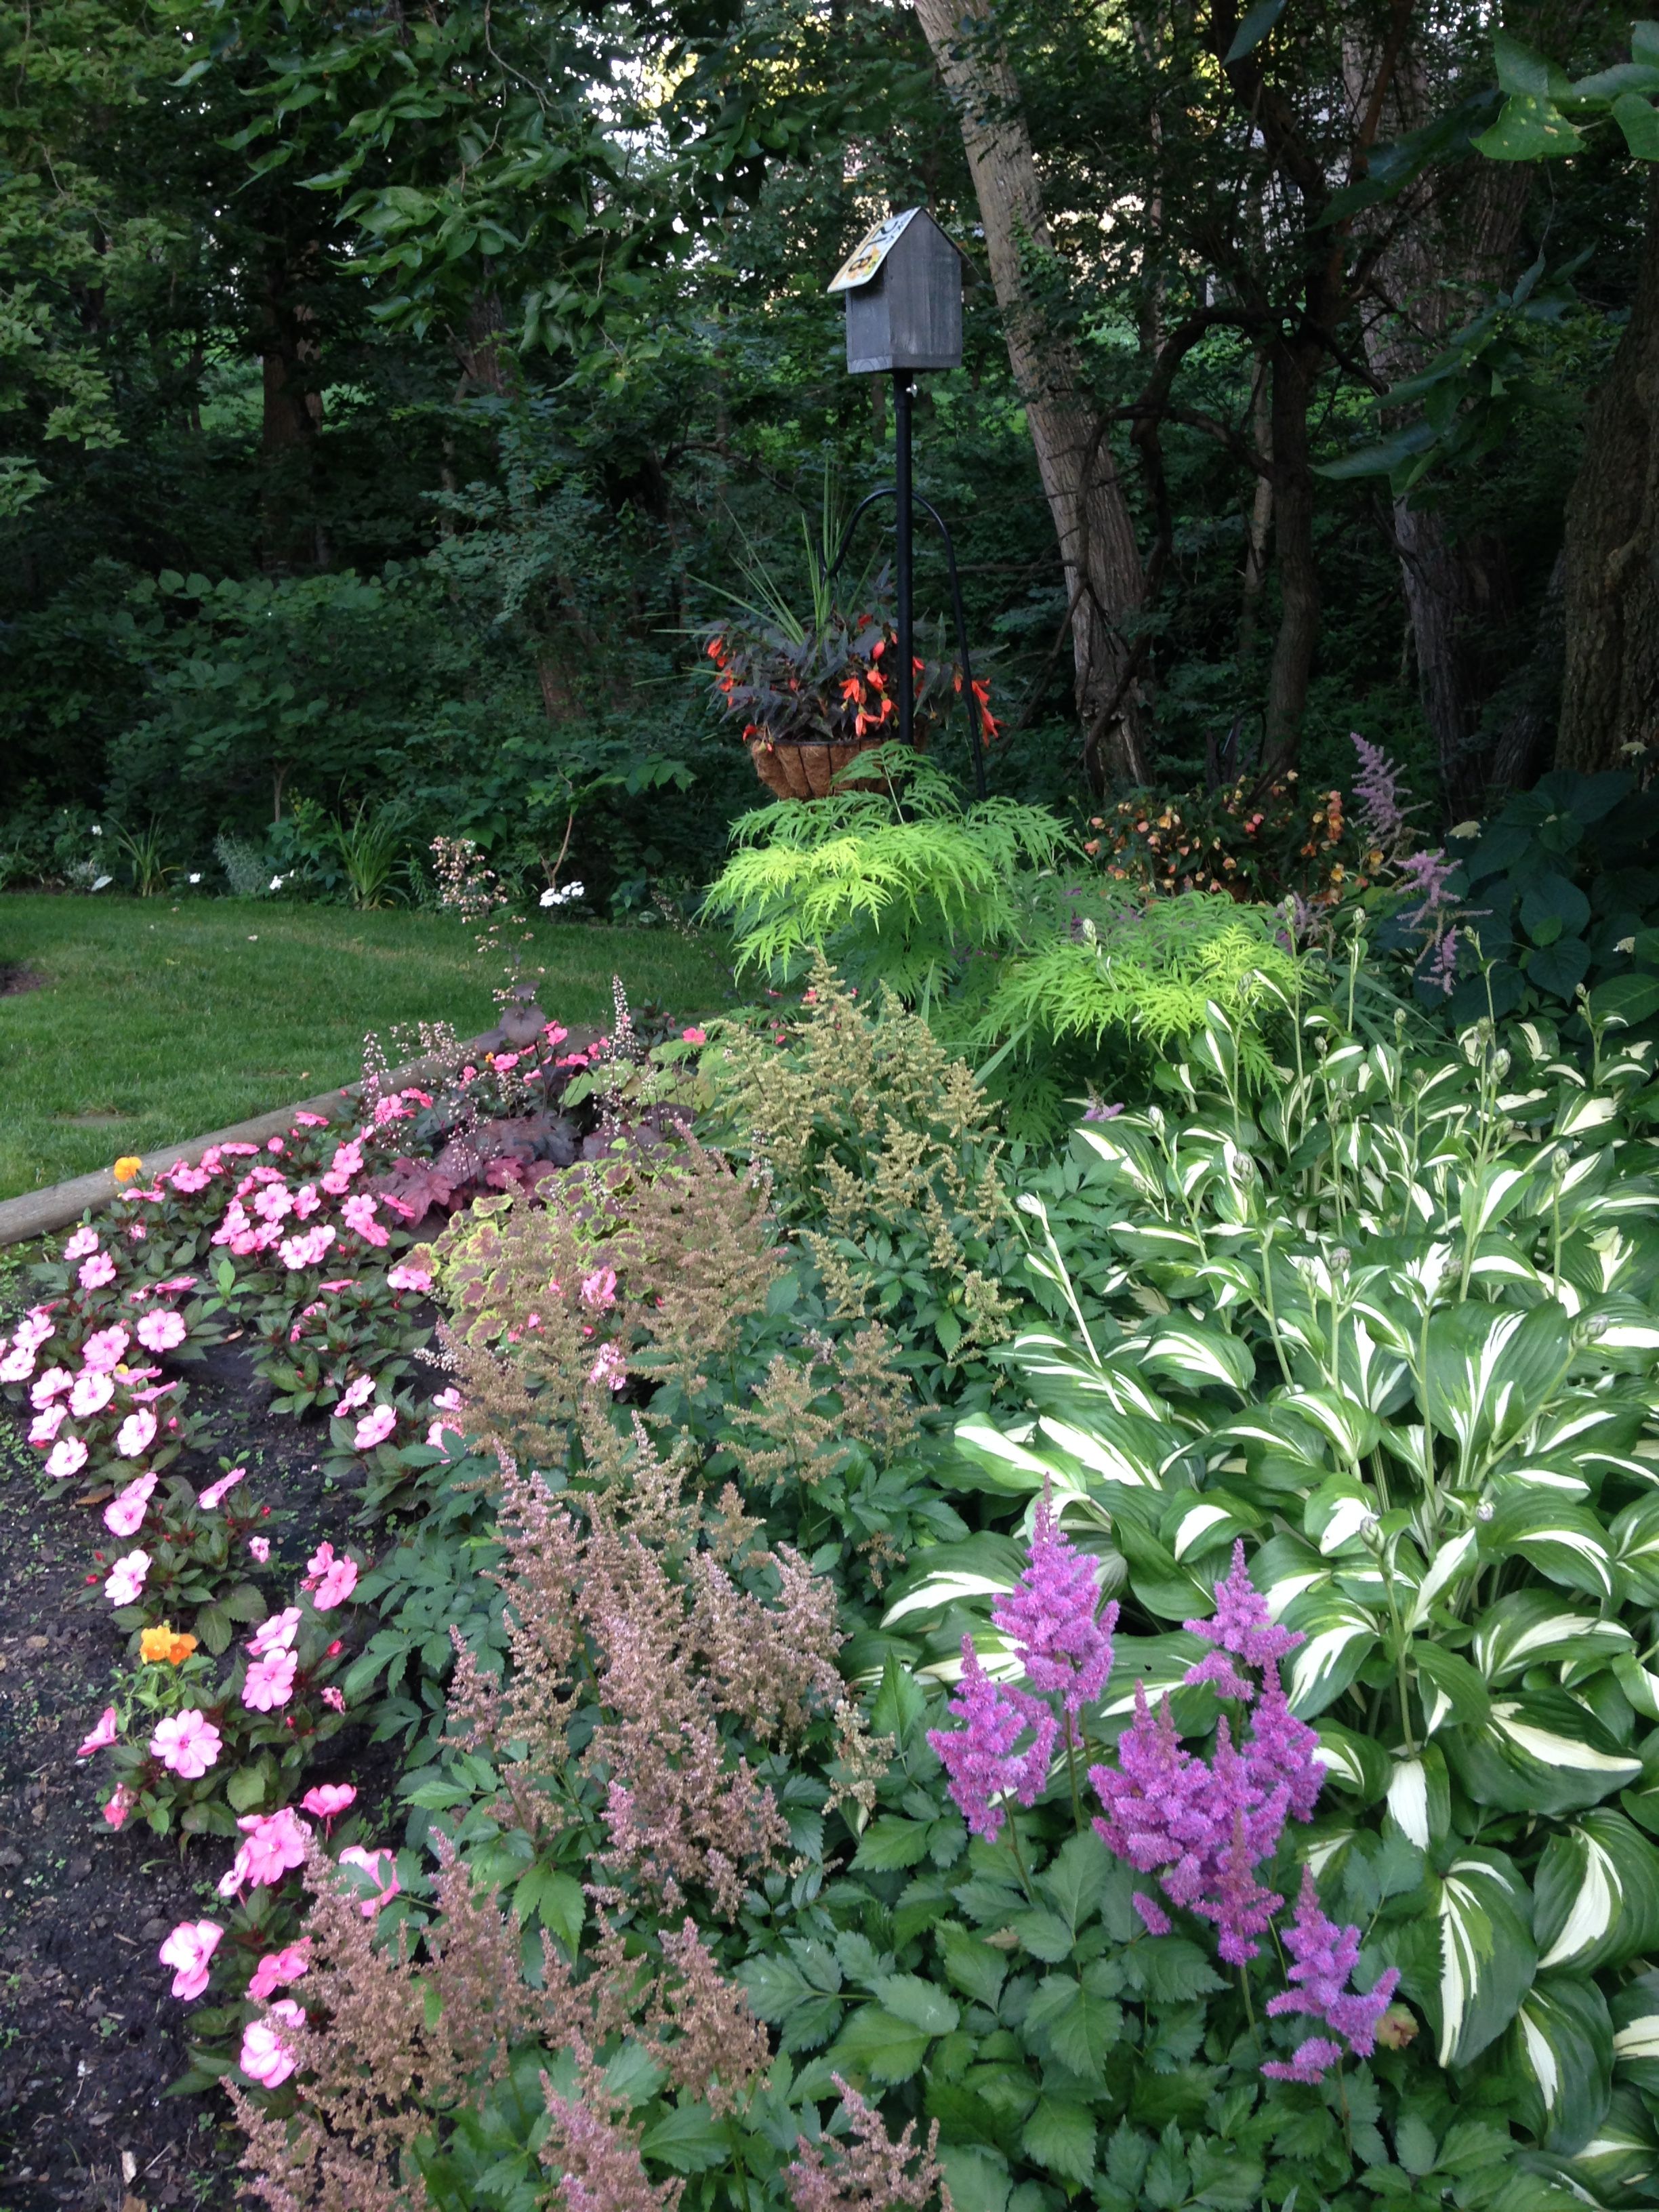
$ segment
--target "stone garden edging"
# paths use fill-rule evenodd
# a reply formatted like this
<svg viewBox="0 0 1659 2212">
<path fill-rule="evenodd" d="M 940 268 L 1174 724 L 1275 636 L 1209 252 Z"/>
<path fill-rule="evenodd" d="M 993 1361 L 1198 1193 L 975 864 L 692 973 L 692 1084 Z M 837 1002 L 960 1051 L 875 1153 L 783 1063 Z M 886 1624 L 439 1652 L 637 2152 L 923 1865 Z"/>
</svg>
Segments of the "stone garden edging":
<svg viewBox="0 0 1659 2212">
<path fill-rule="evenodd" d="M 119 1191 L 112 1169 L 105 1169 L 0 1201 L 0 1247 L 29 1241 L 77 1221 L 84 1209 L 107 1206 Z M 358 1083 L 330 1091 L 227 1127 L 138 1156 L 143 1174 L 149 1178 L 178 1163 L 195 1164 L 210 1147 L 228 1142 L 259 1143 L 286 1131 L 296 1113 L 310 1112 L 343 1120 L 355 1104 L 362 1086 Z M 441 1062 L 429 1054 L 391 1071 L 383 1082 L 395 1090 L 440 1072 Z M 500 1042 L 499 1030 L 463 1042 L 459 1048 L 465 1056 L 491 1049 Z M 581 1050 L 598 1036 L 597 1030 L 571 1030 L 566 1048 Z"/>
</svg>

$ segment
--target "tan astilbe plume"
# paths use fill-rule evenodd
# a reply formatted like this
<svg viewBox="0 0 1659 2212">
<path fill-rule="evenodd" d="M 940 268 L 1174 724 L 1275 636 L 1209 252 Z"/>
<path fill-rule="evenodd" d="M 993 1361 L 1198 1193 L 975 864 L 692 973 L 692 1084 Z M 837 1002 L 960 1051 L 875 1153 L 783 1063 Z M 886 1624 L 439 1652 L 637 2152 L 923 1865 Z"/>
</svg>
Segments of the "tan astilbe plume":
<svg viewBox="0 0 1659 2212">
<path fill-rule="evenodd" d="M 915 2123 L 908 2123 L 896 2143 L 890 2137 L 880 2114 L 839 2075 L 833 2076 L 851 2126 L 851 2143 L 801 2143 L 797 2159 L 787 2169 L 787 2187 L 796 2212 L 888 2212 L 900 2205 L 921 2212 L 937 2197 L 940 2212 L 952 2212 L 951 2198 L 936 2156 L 939 2123 L 933 2122 L 925 2148 L 915 2142 Z"/>
<path fill-rule="evenodd" d="M 562 2096 L 545 2073 L 540 2077 L 550 2126 L 538 2155 L 556 2180 L 554 2201 L 568 2212 L 674 2212 L 684 2186 L 678 2179 L 652 2185 L 644 2171 L 637 2135 L 618 2121 L 603 2071 L 585 2047 L 578 2050 L 578 2078 L 574 2097 Z"/>
<path fill-rule="evenodd" d="M 810 1724 L 814 1707 L 830 1711 L 842 1695 L 842 1685 L 834 1661 L 841 1643 L 834 1587 L 787 1546 L 767 1554 L 780 1580 L 780 1598 L 769 1605 L 739 1587 L 711 1553 L 700 1553 L 690 1565 L 693 1592 L 690 1633 L 701 1666 L 719 1707 L 741 1719 L 755 1734 L 767 1740 L 798 1735 Z"/>
<path fill-rule="evenodd" d="M 562 1959 L 544 1937 L 544 1989 L 531 1990 L 520 1972 L 521 1933 L 516 1916 L 501 1916 L 491 1895 L 475 1896 L 468 1868 L 441 1837 L 436 1889 L 441 1923 L 420 1962 L 411 1960 L 408 1929 L 399 1929 L 397 1947 L 376 1947 L 356 1897 L 343 1893 L 336 1866 L 313 1838 L 303 1873 L 312 1899 L 307 1926 L 311 1960 L 300 1991 L 308 2020 L 283 2035 L 294 2049 L 304 2090 L 298 2111 L 287 2121 L 268 2117 L 234 2083 L 228 2092 L 249 2142 L 243 2161 L 252 2194 L 272 2212 L 412 2212 L 429 2201 L 408 2154 L 447 2113 L 476 2104 L 506 2069 L 512 2047 L 532 2037 L 557 2047 L 581 2032 L 588 2010 Z"/>
<path fill-rule="evenodd" d="M 731 2112 L 740 2105 L 751 2084 L 765 2072 L 772 2058 L 766 2030 L 756 2016 L 744 1991 L 721 1977 L 715 1961 L 689 1916 L 678 1933 L 665 1929 L 660 1942 L 673 1978 L 665 1975 L 653 2020 L 660 2031 L 671 2031 L 656 2046 L 674 2084 L 704 2099 L 716 2113 Z"/>
</svg>

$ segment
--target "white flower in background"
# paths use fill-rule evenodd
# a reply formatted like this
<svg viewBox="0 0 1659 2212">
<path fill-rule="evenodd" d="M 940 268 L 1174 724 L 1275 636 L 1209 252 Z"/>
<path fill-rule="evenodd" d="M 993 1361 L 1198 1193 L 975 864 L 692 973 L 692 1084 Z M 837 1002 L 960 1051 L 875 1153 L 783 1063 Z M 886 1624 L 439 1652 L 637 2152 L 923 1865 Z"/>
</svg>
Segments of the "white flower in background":
<svg viewBox="0 0 1659 2212">
<path fill-rule="evenodd" d="M 273 891 L 280 890 L 285 878 L 280 874 L 276 874 L 270 880 L 270 890 Z"/>
<path fill-rule="evenodd" d="M 561 906 L 581 898 L 585 894 L 585 884 L 580 881 L 574 881 L 561 890 L 550 885 L 541 896 L 539 902 L 543 908 Z"/>
<path fill-rule="evenodd" d="M 189 884 L 192 885 L 199 884 L 202 880 L 202 876 L 199 872 L 191 873 L 187 878 Z"/>
<path fill-rule="evenodd" d="M 102 832 L 100 825 L 95 823 L 91 826 L 91 835 L 94 837 L 101 837 Z"/>
<path fill-rule="evenodd" d="M 106 874 L 100 874 L 92 882 L 91 890 L 94 893 L 108 886 L 112 880 L 112 877 Z"/>
</svg>

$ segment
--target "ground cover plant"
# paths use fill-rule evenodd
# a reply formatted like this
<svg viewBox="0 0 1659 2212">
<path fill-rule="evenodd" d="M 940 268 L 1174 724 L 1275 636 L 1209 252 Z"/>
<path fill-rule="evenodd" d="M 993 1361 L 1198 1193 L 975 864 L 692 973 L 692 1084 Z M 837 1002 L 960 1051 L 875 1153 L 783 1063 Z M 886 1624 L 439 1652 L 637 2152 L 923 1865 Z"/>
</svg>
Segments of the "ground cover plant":
<svg viewBox="0 0 1659 2212">
<path fill-rule="evenodd" d="M 162 1589 L 131 1615 L 134 1677 L 88 1744 L 141 1815 L 222 1830 L 196 1911 L 167 1936 L 166 1964 L 192 2017 L 193 2084 L 231 2087 L 256 2196 L 274 2206 L 930 2203 L 978 2207 L 1454 2203 L 1494 2210 L 1640 2201 L 1659 2151 L 1644 2097 L 1655 1899 L 1648 1549 L 1651 1483 L 1650 1054 L 1606 1036 L 1589 1071 L 1540 1030 L 1510 1048 L 1479 1028 L 1455 1048 L 1350 1035 L 1342 972 L 1313 957 L 1273 1080 L 1252 1091 L 1219 1012 L 1149 1106 L 1084 1122 L 1061 1155 L 1002 1150 L 989 1107 L 916 1016 L 818 972 L 800 1004 L 662 1046 L 604 1086 L 586 1158 L 475 1199 L 410 1248 L 371 1247 L 358 1277 L 393 1261 L 332 1366 L 331 1457 L 360 1498 L 356 1536 L 268 1583 L 213 1667 Z M 156 1232 L 224 1237 L 227 1309 L 307 1314 L 314 1286 L 270 1259 L 299 1230 L 256 1212 L 260 1192 L 334 1177 L 319 1219 L 345 1235 L 425 1108 L 406 1101 L 229 1202 L 227 1185 Z M 405 1829 L 367 1822 L 316 1717 L 330 1688 L 402 1761 Z M 442 1394 L 418 1383 L 396 1274 L 441 1313 Z M 282 1749 L 233 1709 L 273 1681 Z M 233 1759 L 258 1801 L 216 1811 Z M 69 1310 L 118 1286 L 47 1281 Z M 177 1291 L 186 1339 L 221 1323 Z M 234 1481 L 207 1513 L 249 1516 Z M 980 1269 L 971 1316 L 948 1292 Z"/>
<path fill-rule="evenodd" d="M 0 1000 L 0 1072 L 8 1108 L 0 1122 L 0 1196 L 105 1166 L 111 1158 L 222 1127 L 356 1079 L 365 1032 L 443 1021 L 466 1037 L 495 1025 L 494 972 L 457 921 L 423 913 L 362 914 L 281 901 L 126 901 L 9 894 L 0 900 L 0 957 L 13 987 Z M 546 969 L 548 993 L 567 1024 L 602 1029 L 611 1017 L 611 975 L 620 959 L 637 978 L 635 999 L 674 1006 L 689 1018 L 720 1006 L 727 986 L 717 956 L 685 937 L 562 926 L 532 912 L 526 972 Z"/>
</svg>

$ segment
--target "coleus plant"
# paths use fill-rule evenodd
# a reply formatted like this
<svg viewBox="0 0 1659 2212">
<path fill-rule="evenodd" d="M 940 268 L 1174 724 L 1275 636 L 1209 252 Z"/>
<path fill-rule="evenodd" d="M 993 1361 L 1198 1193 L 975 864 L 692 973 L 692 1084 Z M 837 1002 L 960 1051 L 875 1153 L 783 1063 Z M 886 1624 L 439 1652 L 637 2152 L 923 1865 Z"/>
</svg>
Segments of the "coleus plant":
<svg viewBox="0 0 1659 2212">
<path fill-rule="evenodd" d="M 1329 1784 L 1304 1851 L 1323 1883 L 1403 1885 L 1404 1907 L 1376 1931 L 1377 1954 L 1429 2021 L 1437 2063 L 1462 2081 L 1494 2079 L 1540 2147 L 1596 2200 L 1659 2162 L 1646 2097 L 1658 2086 L 1659 1988 L 1636 1968 L 1659 1942 L 1659 1676 L 1650 1654 L 1659 1587 L 1659 1439 L 1651 1376 L 1659 1341 L 1650 1047 L 1609 1054 L 1601 1035 L 1589 1075 L 1528 1027 L 1520 1068 L 1483 1025 L 1443 1056 L 1415 1062 L 1395 1043 L 1360 1044 L 1319 1012 L 1297 1015 L 1297 1060 L 1262 1103 L 1247 1110 L 1231 1031 L 1217 1014 L 1174 1085 L 1179 1105 L 1079 1128 L 1068 1164 L 1021 1201 L 1033 1224 L 1032 1277 L 1058 1326 L 1026 1331 L 1006 1352 L 1025 1409 L 970 1416 L 957 1428 L 961 1484 L 1034 1505 L 1046 1487 L 1123 1606 L 1117 1674 L 1088 1724 L 1109 1740 L 1132 1720 L 1137 1679 L 1188 1729 L 1203 1723 L 1188 1675 L 1202 1648 L 1178 1623 L 1210 1609 L 1210 1585 L 1240 1539 L 1274 1618 L 1303 1638 L 1285 1669 L 1293 1712 L 1316 1723 Z M 951 1680 L 964 1625 L 989 1673 L 1019 1671 L 987 1610 L 1018 1576 L 1018 1547 L 987 1532 L 929 1556 L 896 1591 L 884 1623 L 896 1653 Z"/>
</svg>

